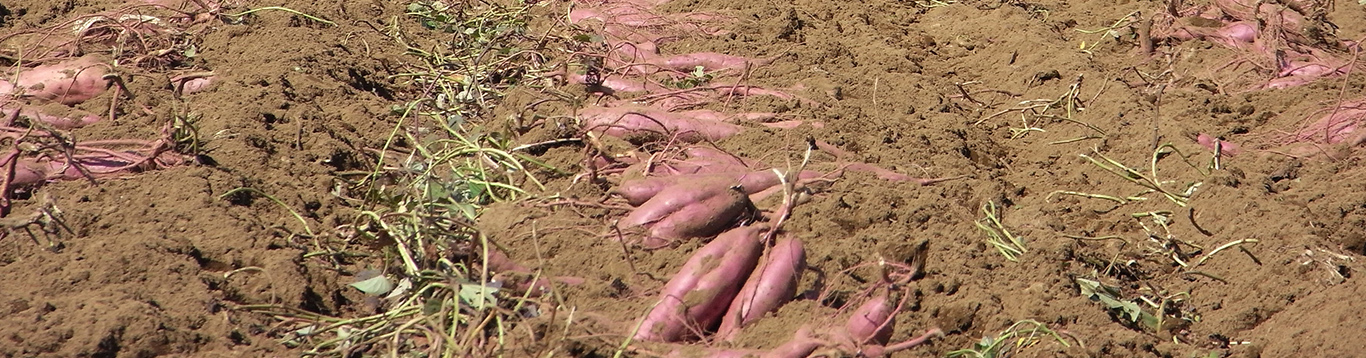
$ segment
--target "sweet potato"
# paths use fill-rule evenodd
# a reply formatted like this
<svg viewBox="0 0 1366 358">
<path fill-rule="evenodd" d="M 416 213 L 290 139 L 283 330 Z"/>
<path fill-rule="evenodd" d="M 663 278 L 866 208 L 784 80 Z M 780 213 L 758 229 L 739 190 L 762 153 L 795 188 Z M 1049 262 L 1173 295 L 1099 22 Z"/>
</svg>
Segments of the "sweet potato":
<svg viewBox="0 0 1366 358">
<path fill-rule="evenodd" d="M 1186 26 L 1168 30 L 1168 35 L 1153 34 L 1154 38 L 1179 41 L 1196 40 L 1206 40 L 1229 48 L 1255 51 L 1260 48 L 1255 43 L 1258 34 L 1256 24 L 1248 21 L 1239 21 L 1217 28 L 1193 26 Z M 1219 20 L 1206 20 L 1210 22 Z"/>
<path fill-rule="evenodd" d="M 18 103 L 11 103 L 0 106 L 0 111 L 4 116 L 4 126 L 14 126 L 16 120 L 35 121 L 40 122 L 58 129 L 67 130 L 86 126 L 102 120 L 100 116 L 54 104 L 50 105 L 59 108 L 31 106 Z M 64 114 L 54 114 L 61 112 Z"/>
<path fill-rule="evenodd" d="M 1311 49 L 1306 52 L 1286 51 L 1281 51 L 1282 55 L 1274 57 L 1280 59 L 1279 70 L 1276 78 L 1263 87 L 1270 88 L 1286 88 L 1306 84 L 1325 77 L 1333 77 L 1347 74 L 1349 63 L 1333 56 L 1321 50 Z"/>
<path fill-rule="evenodd" d="M 742 163 L 725 159 L 698 157 L 695 157 L 677 161 L 669 161 L 653 164 L 650 174 L 660 176 L 673 176 L 686 175 L 740 173 L 751 171 L 751 167 Z M 640 163 L 642 168 L 646 163 Z M 643 168 L 641 170 L 637 172 L 643 173 Z"/>
<path fill-rule="evenodd" d="M 700 52 L 673 56 L 664 60 L 665 67 L 680 71 L 693 71 L 697 67 L 702 67 L 704 71 L 712 71 L 725 70 L 742 71 L 749 67 L 765 65 L 772 62 L 772 59 L 756 59 L 711 52 Z"/>
<path fill-rule="evenodd" d="M 30 158 L 22 158 L 15 166 L 15 170 L 13 175 L 10 179 L 10 184 L 17 186 L 26 186 L 40 184 L 54 180 L 74 180 L 84 178 L 79 169 L 74 166 L 69 166 L 66 162 L 58 161 L 47 161 Z M 0 165 L 8 166 L 7 162 L 0 162 Z"/>
<path fill-rule="evenodd" d="M 201 76 L 199 77 L 176 78 L 171 80 L 172 82 L 178 90 L 179 95 L 188 95 L 202 92 L 208 90 L 213 84 L 217 82 L 216 76 Z"/>
<path fill-rule="evenodd" d="M 719 182 L 739 186 L 741 191 L 746 195 L 752 195 L 774 187 L 781 182 L 778 174 L 770 170 L 759 170 L 757 171 L 740 171 L 721 173 L 706 173 L 675 175 L 643 178 L 623 181 L 621 185 L 612 189 L 610 193 L 622 196 L 631 206 L 638 206 L 649 200 L 671 186 L 692 182 Z M 810 171 L 804 171 L 799 175 L 799 179 L 808 179 L 822 176 L 820 172 Z"/>
<path fill-rule="evenodd" d="M 674 136 L 679 140 L 693 143 L 706 140 L 717 141 L 739 133 L 743 128 L 737 125 L 713 120 L 700 119 L 643 106 L 624 106 L 622 107 L 592 107 L 583 109 L 580 113 L 582 126 L 587 130 L 624 138 L 655 135 Z"/>
<path fill-rule="evenodd" d="M 709 110 L 689 110 L 678 112 L 679 114 L 704 120 L 732 123 L 745 122 L 754 122 L 759 123 L 768 121 L 777 117 L 776 113 L 764 113 L 760 112 L 735 114 L 725 113 Z"/>
<path fill-rule="evenodd" d="M 526 277 L 532 276 L 532 270 L 514 261 L 501 250 L 495 247 L 490 247 L 486 258 L 488 271 L 493 275 L 494 280 L 504 282 L 504 287 L 514 291 L 515 295 L 527 294 L 531 297 L 539 297 L 549 292 L 552 287 L 550 281 L 543 277 L 532 280 Z"/>
<path fill-rule="evenodd" d="M 1203 133 L 1199 133 L 1196 138 L 1197 143 L 1209 150 L 1219 150 L 1221 155 L 1227 157 L 1232 157 L 1237 155 L 1240 151 L 1239 147 L 1235 144 L 1214 137 Z"/>
<path fill-rule="evenodd" d="M 1358 132 L 1361 122 L 1366 120 L 1366 99 L 1349 101 L 1319 111 L 1325 114 L 1318 120 L 1300 130 L 1288 140 L 1293 143 L 1304 142 L 1315 142 L 1333 144 L 1340 143 L 1354 137 L 1353 133 Z"/>
<path fill-rule="evenodd" d="M 734 183 L 726 181 L 721 178 L 706 180 L 698 180 L 667 186 L 642 204 L 618 222 L 618 228 L 626 229 L 648 225 L 663 219 L 686 206 L 695 204 L 713 197 L 732 195 Z"/>
<path fill-rule="evenodd" d="M 678 341 L 690 333 L 704 330 L 715 324 L 740 287 L 740 281 L 750 275 L 762 252 L 761 234 L 769 228 L 762 225 L 735 228 L 724 233 L 694 253 L 690 258 L 665 286 L 659 301 L 642 320 L 637 331 L 633 335 L 636 341 Z"/>
<path fill-rule="evenodd" d="M 768 253 L 731 303 L 728 311 L 723 317 L 716 334 L 717 339 L 727 341 L 732 340 L 739 329 L 754 322 L 765 314 L 775 310 L 792 299 L 795 294 L 798 282 L 806 266 L 804 247 L 799 239 L 788 237 L 780 240 Z"/>
<path fill-rule="evenodd" d="M 867 301 L 856 309 L 846 324 L 845 331 L 855 344 L 886 344 L 893 332 L 895 323 L 893 315 L 897 304 L 888 291 L 880 290 Z"/>
<path fill-rule="evenodd" d="M 67 105 L 79 104 L 100 94 L 108 88 L 108 81 L 102 77 L 109 73 L 109 66 L 94 54 L 58 63 L 38 66 L 30 69 L 22 69 L 0 80 L 0 98 L 10 97 L 60 103 Z M 14 82 L 7 81 L 14 78 Z"/>
<path fill-rule="evenodd" d="M 103 178 L 122 175 L 145 169 L 149 166 L 174 165 L 181 163 L 182 159 L 168 153 L 152 159 L 147 154 L 136 151 L 122 151 L 106 150 L 97 152 L 72 156 L 74 163 L 63 156 L 51 158 L 21 158 L 11 155 L 0 161 L 0 168 L 7 168 L 10 164 L 9 160 L 16 160 L 14 174 L 10 179 L 10 184 L 18 186 L 35 185 L 57 180 L 71 180 Z"/>
<path fill-rule="evenodd" d="M 717 195 L 683 207 L 649 226 L 649 230 L 643 244 L 647 247 L 662 247 L 676 240 L 716 235 L 731 227 L 754 211 L 753 205 L 744 193 L 730 187 L 723 195 Z"/>
<path fill-rule="evenodd" d="M 684 182 L 703 183 L 716 182 L 720 185 L 728 186 L 738 184 L 738 182 L 728 181 L 725 176 L 712 174 L 697 174 L 693 175 L 677 175 L 627 180 L 608 192 L 620 196 L 626 200 L 630 206 L 641 206 L 661 192 L 666 189 Z"/>
<path fill-rule="evenodd" d="M 652 13 L 650 7 L 627 3 L 614 3 L 591 7 L 580 7 L 571 11 L 568 17 L 571 23 L 578 24 L 590 20 L 602 23 L 603 27 L 600 33 L 610 38 L 640 42 L 661 40 L 665 33 L 718 35 L 726 32 L 705 24 L 723 18 L 715 15 L 702 13 L 690 13 L 674 15 L 660 15 Z"/>
<path fill-rule="evenodd" d="M 596 83 L 596 85 L 601 86 L 597 91 L 609 94 L 639 92 L 660 92 L 668 90 L 668 89 L 660 85 L 655 84 L 643 78 L 626 78 L 614 76 L 601 79 L 601 83 Z M 587 79 L 586 75 L 578 74 L 573 74 L 569 78 L 571 82 L 581 84 L 590 84 Z"/>
</svg>

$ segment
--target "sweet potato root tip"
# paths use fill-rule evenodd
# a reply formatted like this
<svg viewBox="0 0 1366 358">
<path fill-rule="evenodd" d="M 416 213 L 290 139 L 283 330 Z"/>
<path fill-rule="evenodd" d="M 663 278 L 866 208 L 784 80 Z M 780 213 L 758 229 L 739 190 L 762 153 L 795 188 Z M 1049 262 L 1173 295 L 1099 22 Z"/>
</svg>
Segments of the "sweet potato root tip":
<svg viewBox="0 0 1366 358">
<path fill-rule="evenodd" d="M 1196 139 L 1197 143 L 1209 150 L 1214 151 L 1217 147 L 1220 152 L 1220 155 L 1230 157 L 1236 156 L 1240 151 L 1239 146 L 1235 144 L 1214 137 L 1204 133 L 1199 133 Z"/>
<path fill-rule="evenodd" d="M 695 252 L 663 288 L 660 299 L 641 322 L 639 328 L 634 334 L 634 339 L 644 341 L 678 341 L 688 334 L 690 328 L 704 329 L 714 324 L 739 288 L 739 282 L 752 272 L 762 251 L 762 244 L 759 239 L 761 234 L 769 228 L 757 225 L 733 229 L 722 234 Z"/>
<path fill-rule="evenodd" d="M 731 303 L 728 311 L 723 317 L 716 334 L 717 338 L 724 341 L 731 341 L 741 328 L 756 321 L 764 315 L 777 309 L 792 299 L 796 292 L 798 281 L 806 267 L 804 247 L 799 239 L 789 237 L 779 240 L 763 259 L 753 275 L 749 278 Z"/>
<path fill-rule="evenodd" d="M 944 333 L 940 328 L 933 328 L 918 337 L 905 341 L 889 345 L 867 345 L 861 348 L 861 353 L 866 357 L 884 357 L 896 352 L 916 347 L 926 343 L 933 338 L 943 337 Z"/>
</svg>

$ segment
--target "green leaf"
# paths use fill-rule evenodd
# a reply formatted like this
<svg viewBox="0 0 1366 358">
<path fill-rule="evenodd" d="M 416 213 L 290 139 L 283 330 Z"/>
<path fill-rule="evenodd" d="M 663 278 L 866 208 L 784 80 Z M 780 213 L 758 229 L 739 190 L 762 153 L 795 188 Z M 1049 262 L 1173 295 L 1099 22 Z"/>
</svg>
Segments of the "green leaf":
<svg viewBox="0 0 1366 358">
<path fill-rule="evenodd" d="M 388 292 L 393 289 L 393 285 L 387 278 L 381 275 L 350 284 L 349 285 L 369 295 L 381 295 Z"/>
<path fill-rule="evenodd" d="M 462 302 L 478 310 L 497 304 L 497 300 L 494 295 L 499 289 L 478 284 L 468 283 L 461 283 L 459 295 Z"/>
</svg>

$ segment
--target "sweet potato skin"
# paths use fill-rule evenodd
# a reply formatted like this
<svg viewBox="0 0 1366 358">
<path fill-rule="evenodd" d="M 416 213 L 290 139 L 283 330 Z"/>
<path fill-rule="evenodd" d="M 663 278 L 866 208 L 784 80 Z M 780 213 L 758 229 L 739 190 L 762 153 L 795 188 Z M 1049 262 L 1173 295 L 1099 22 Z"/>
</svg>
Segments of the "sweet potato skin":
<svg viewBox="0 0 1366 358">
<path fill-rule="evenodd" d="M 716 235 L 729 228 L 753 212 L 753 205 L 742 191 L 736 188 L 727 188 L 722 195 L 713 196 L 693 204 L 687 205 L 651 225 L 645 245 L 649 247 L 663 246 L 675 240 Z"/>
<path fill-rule="evenodd" d="M 710 119 L 692 117 L 685 114 L 669 112 L 644 106 L 623 106 L 619 107 L 592 107 L 583 109 L 580 114 L 584 129 L 608 135 L 626 138 L 651 135 L 675 137 L 679 140 L 691 143 L 706 141 L 717 141 L 738 134 L 743 128 L 738 125 Z"/>
<path fill-rule="evenodd" d="M 634 340 L 671 342 L 680 340 L 691 332 L 690 328 L 706 329 L 716 322 L 739 289 L 739 282 L 747 277 L 755 267 L 762 252 L 761 234 L 769 228 L 761 225 L 733 229 L 724 233 L 694 253 L 690 258 L 665 286 L 659 300 L 642 321 L 639 328 L 634 334 Z"/>
<path fill-rule="evenodd" d="M 10 97 L 35 100 L 43 102 L 53 102 L 69 105 L 79 104 L 97 96 L 106 90 L 109 82 L 102 77 L 109 73 L 109 67 L 97 55 L 88 55 L 62 62 L 38 66 L 33 68 L 19 71 L 14 77 L 16 81 L 11 83 L 6 80 L 0 80 L 0 98 Z"/>
<path fill-rule="evenodd" d="M 732 302 L 728 311 L 724 316 L 716 334 L 719 339 L 727 341 L 732 340 L 739 329 L 758 320 L 766 313 L 774 311 L 791 300 L 795 294 L 802 273 L 806 268 L 805 251 L 800 239 L 788 237 L 779 240 L 764 258 Z"/>
<path fill-rule="evenodd" d="M 617 223 L 619 229 L 630 229 L 650 225 L 664 219 L 687 206 L 699 203 L 713 197 L 731 195 L 733 185 L 722 178 L 708 179 L 699 178 L 699 180 L 678 183 L 666 187 L 651 197 Z"/>
<path fill-rule="evenodd" d="M 846 323 L 845 330 L 849 337 L 857 344 L 871 344 L 886 345 L 894 329 L 894 321 L 891 320 L 897 303 L 887 291 L 881 291 L 874 295 L 867 301 L 857 308 Z"/>
</svg>

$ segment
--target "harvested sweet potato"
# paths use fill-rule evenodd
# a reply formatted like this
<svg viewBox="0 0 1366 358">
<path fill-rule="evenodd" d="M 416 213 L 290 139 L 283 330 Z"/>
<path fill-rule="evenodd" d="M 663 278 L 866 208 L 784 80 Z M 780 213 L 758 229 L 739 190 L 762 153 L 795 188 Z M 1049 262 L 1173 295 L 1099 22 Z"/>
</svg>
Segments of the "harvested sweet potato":
<svg viewBox="0 0 1366 358">
<path fill-rule="evenodd" d="M 633 333 L 634 340 L 676 342 L 693 333 L 700 333 L 716 323 L 740 288 L 740 282 L 751 274 L 762 252 L 761 234 L 769 228 L 758 225 L 733 229 L 722 234 L 695 252 L 690 258 L 665 286 L 658 302 L 642 320 L 637 331 Z"/>
<path fill-rule="evenodd" d="M 0 98 L 8 97 L 22 99 L 27 99 L 73 105 L 81 103 L 99 95 L 107 89 L 109 82 L 103 78 L 109 72 L 109 65 L 93 54 L 58 63 L 38 66 L 30 69 L 22 69 L 0 80 Z"/>
<path fill-rule="evenodd" d="M 728 312 L 723 317 L 716 334 L 718 339 L 728 341 L 734 338 L 739 329 L 758 320 L 765 314 L 774 311 L 791 300 L 795 294 L 798 282 L 806 266 L 804 247 L 799 239 L 789 237 L 779 240 L 764 258 L 754 273 L 746 282 L 731 304 Z"/>
</svg>

